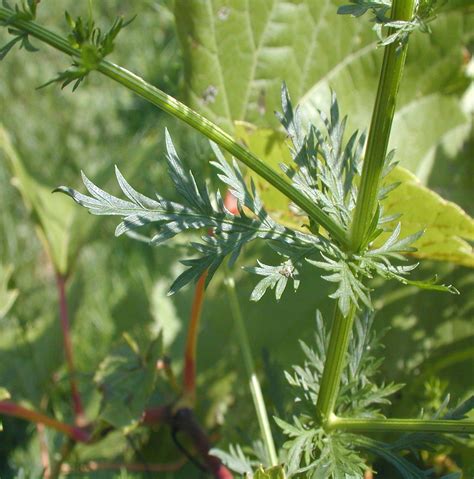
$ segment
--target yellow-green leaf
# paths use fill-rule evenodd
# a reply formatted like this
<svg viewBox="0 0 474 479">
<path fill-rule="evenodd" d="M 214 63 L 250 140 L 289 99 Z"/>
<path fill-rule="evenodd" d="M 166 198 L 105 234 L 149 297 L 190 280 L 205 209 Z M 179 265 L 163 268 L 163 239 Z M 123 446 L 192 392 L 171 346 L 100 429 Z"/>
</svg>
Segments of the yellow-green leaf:
<svg viewBox="0 0 474 479">
<path fill-rule="evenodd" d="M 254 474 L 252 479 L 285 479 L 286 477 L 283 466 L 275 466 L 264 470 L 261 465 Z"/>
<path fill-rule="evenodd" d="M 401 167 L 396 167 L 387 178 L 388 183 L 401 181 L 401 185 L 391 193 L 384 202 L 384 212 L 388 215 L 399 213 L 403 215 L 401 220 L 404 236 L 422 230 L 426 233 L 413 245 L 419 249 L 414 255 L 423 258 L 446 261 L 467 266 L 474 267 L 474 254 L 468 241 L 474 240 L 474 220 L 456 204 L 445 200 L 435 192 L 423 186 L 412 173 Z M 235 128 L 237 138 L 244 143 L 254 153 L 275 168 L 282 162 L 290 162 L 290 157 L 284 134 L 275 130 L 258 128 L 248 123 L 236 122 Z M 305 222 L 304 218 L 295 216 L 289 208 L 289 202 L 284 196 L 264 181 L 253 175 L 255 181 L 267 208 L 275 218 L 284 224 L 296 228 L 301 228 Z"/>
<path fill-rule="evenodd" d="M 451 262 L 465 266 L 474 267 L 474 256 L 472 248 L 468 241 L 474 241 L 474 219 L 455 203 L 444 200 L 441 196 L 421 184 L 414 174 L 401 167 L 396 167 L 386 180 L 390 182 L 401 182 L 400 186 L 392 192 L 384 202 L 384 210 L 386 214 L 402 213 L 400 220 L 402 224 L 402 232 L 404 236 L 411 234 L 424 229 L 425 232 L 421 238 L 412 245 L 418 250 L 413 254 L 417 257 Z"/>
</svg>

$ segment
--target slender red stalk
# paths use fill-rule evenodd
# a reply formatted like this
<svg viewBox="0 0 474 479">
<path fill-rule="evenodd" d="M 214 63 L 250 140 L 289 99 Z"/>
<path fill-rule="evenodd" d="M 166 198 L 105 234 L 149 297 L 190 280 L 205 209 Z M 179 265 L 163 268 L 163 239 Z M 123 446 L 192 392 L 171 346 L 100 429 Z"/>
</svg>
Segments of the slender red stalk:
<svg viewBox="0 0 474 479">
<path fill-rule="evenodd" d="M 187 400 L 193 405 L 196 397 L 196 356 L 198 331 L 205 292 L 205 284 L 207 275 L 207 271 L 201 275 L 196 285 L 187 337 L 185 352 L 185 358 L 183 384 L 184 394 Z M 228 191 L 225 197 L 224 204 L 231 214 L 238 215 L 237 199 Z M 211 229 L 209 235 L 213 234 Z"/>
<path fill-rule="evenodd" d="M 0 414 L 6 415 L 19 418 L 38 424 L 43 424 L 46 426 L 64 434 L 75 441 L 88 443 L 91 438 L 89 432 L 83 428 L 74 426 L 58 421 L 55 419 L 19 405 L 10 401 L 0 401 Z"/>
<path fill-rule="evenodd" d="M 71 395 L 75 418 L 75 422 L 77 426 L 84 426 L 86 421 L 79 391 L 76 380 L 76 372 L 74 364 L 73 351 L 71 337 L 71 332 L 68 307 L 65 284 L 67 278 L 59 273 L 56 276 L 58 290 L 59 302 L 60 322 L 62 331 L 64 352 L 70 380 Z"/>
<path fill-rule="evenodd" d="M 201 276 L 196 284 L 189 325 L 185 350 L 185 359 L 183 381 L 184 396 L 190 401 L 189 405 L 193 405 L 195 403 L 196 393 L 196 356 L 198 331 L 205 291 L 205 283 L 207 275 L 207 271 L 201 275 Z"/>
</svg>

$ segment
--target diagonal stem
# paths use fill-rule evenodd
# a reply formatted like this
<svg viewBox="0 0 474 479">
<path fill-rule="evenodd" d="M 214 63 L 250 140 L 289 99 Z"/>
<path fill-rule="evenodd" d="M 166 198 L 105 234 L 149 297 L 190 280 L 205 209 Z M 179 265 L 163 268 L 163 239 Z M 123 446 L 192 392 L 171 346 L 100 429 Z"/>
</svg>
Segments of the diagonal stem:
<svg viewBox="0 0 474 479">
<path fill-rule="evenodd" d="M 43 424 L 48 427 L 64 434 L 74 441 L 81 442 L 89 442 L 91 438 L 89 433 L 84 428 L 72 426 L 40 413 L 22 406 L 10 401 L 0 401 L 0 414 L 2 414 L 26 420 L 38 424 Z"/>
<path fill-rule="evenodd" d="M 228 275 L 226 281 L 226 285 L 232 314 L 237 330 L 238 337 L 242 353 L 244 365 L 248 379 L 253 402 L 256 412 L 262 437 L 266 450 L 270 466 L 278 465 L 278 459 L 263 396 L 258 378 L 256 373 L 247 333 L 235 288 L 234 280 Z"/>
<path fill-rule="evenodd" d="M 229 152 L 291 200 L 310 216 L 317 223 L 324 227 L 337 242 L 344 246 L 348 246 L 349 242 L 345 231 L 335 222 L 323 210 L 290 184 L 287 178 L 273 169 L 245 148 L 218 126 L 174 98 L 155 87 L 133 73 L 106 60 L 102 60 L 96 70 L 119 83 L 161 109 L 185 122 L 197 130 Z M 13 18 L 14 12 L 6 7 L 0 7 L 0 22 L 8 22 L 12 26 L 24 32 L 75 58 L 80 58 L 81 50 L 72 47 L 66 39 L 32 21 L 21 20 Z"/>
</svg>

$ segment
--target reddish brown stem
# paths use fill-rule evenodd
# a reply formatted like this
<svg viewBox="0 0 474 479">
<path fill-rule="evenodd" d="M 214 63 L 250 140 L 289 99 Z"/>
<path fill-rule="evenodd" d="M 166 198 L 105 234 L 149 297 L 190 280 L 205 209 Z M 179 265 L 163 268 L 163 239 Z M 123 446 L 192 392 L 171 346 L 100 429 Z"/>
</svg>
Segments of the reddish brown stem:
<svg viewBox="0 0 474 479">
<path fill-rule="evenodd" d="M 198 331 L 205 291 L 205 283 L 207 275 L 207 271 L 201 275 L 196 285 L 192 307 L 190 321 L 188 329 L 185 351 L 185 359 L 183 381 L 184 394 L 186 398 L 190 403 L 189 405 L 193 405 L 196 397 L 196 356 Z"/>
<path fill-rule="evenodd" d="M 71 395 L 75 418 L 75 422 L 77 426 L 85 426 L 85 417 L 81 399 L 76 379 L 76 372 L 74 363 L 70 324 L 66 290 L 66 277 L 58 273 L 56 274 L 59 302 L 60 321 L 62 332 L 64 352 L 70 380 Z"/>
<path fill-rule="evenodd" d="M 198 331 L 205 292 L 205 286 L 207 275 L 207 270 L 200 277 L 196 285 L 195 290 L 187 336 L 185 351 L 185 358 L 183 384 L 184 395 L 190 405 L 194 405 L 196 394 L 196 356 Z M 224 203 L 229 212 L 235 215 L 239 214 L 236 198 L 228 191 L 225 197 Z M 209 235 L 213 234 L 211 229 Z"/>
<path fill-rule="evenodd" d="M 19 405 L 10 401 L 0 401 L 0 414 L 6 415 L 19 418 L 38 424 L 43 424 L 46 426 L 64 434 L 75 441 L 88 443 L 91 438 L 89 432 L 83 428 L 74 426 L 58 421 L 55 419 Z"/>
</svg>

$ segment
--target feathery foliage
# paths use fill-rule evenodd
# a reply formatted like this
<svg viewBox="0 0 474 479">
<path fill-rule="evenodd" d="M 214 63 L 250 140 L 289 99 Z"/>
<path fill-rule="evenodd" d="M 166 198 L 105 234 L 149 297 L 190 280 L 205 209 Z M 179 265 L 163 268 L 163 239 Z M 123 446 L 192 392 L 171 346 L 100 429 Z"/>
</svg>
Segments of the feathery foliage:
<svg viewBox="0 0 474 479">
<path fill-rule="evenodd" d="M 294 186 L 319 206 L 337 223 L 345 230 L 349 231 L 358 192 L 357 179 L 360 174 L 362 155 L 366 136 L 355 131 L 344 145 L 346 117 L 341 119 L 335 93 L 332 97 L 329 117 L 323 112 L 319 111 L 321 122 L 324 126 L 324 131 L 311 124 L 305 132 L 297 109 L 293 109 L 287 89 L 283 84 L 282 93 L 282 113 L 278 115 L 281 123 L 287 132 L 291 143 L 290 151 L 295 165 L 282 164 L 281 168 L 291 180 Z M 379 205 L 367 235 L 365 250 L 358 254 L 351 254 L 341 249 L 336 243 L 323 240 L 324 236 L 317 225 L 309 223 L 310 230 L 321 237 L 321 257 L 317 260 L 306 258 L 308 262 L 328 272 L 323 278 L 337 284 L 337 290 L 330 296 L 336 299 L 343 314 L 347 314 L 351 302 L 371 308 L 370 292 L 364 281 L 371 278 L 376 274 L 388 279 L 396 279 L 405 284 L 412 284 L 422 288 L 446 290 L 456 293 L 455 288 L 436 285 L 434 280 L 427 282 L 410 282 L 404 276 L 416 267 L 393 264 L 393 260 L 404 261 L 402 254 L 413 252 L 414 248 L 410 246 L 421 236 L 422 231 L 400 239 L 401 225 L 397 225 L 383 245 L 377 248 L 372 247 L 373 242 L 387 229 L 385 225 L 397 218 L 384 216 L 382 207 Z M 386 156 L 383 177 L 386 177 L 395 165 L 393 151 Z M 379 191 L 379 200 L 383 199 L 399 184 L 389 184 Z"/>
<path fill-rule="evenodd" d="M 432 477 L 432 471 L 424 471 L 410 461 L 409 453 L 416 461 L 418 452 L 423 450 L 434 451 L 437 445 L 450 442 L 444 435 L 429 433 L 415 433 L 405 434 L 393 443 L 387 443 L 370 438 L 341 431 L 327 432 L 316 423 L 314 417 L 314 406 L 319 392 L 320 382 L 326 360 L 329 337 L 321 314 L 317 312 L 313 348 L 301 341 L 301 346 L 306 358 L 303 366 L 294 366 L 292 372 L 287 372 L 286 376 L 295 393 L 294 414 L 291 423 L 276 417 L 276 422 L 289 438 L 283 447 L 288 476 L 335 479 L 342 477 L 360 478 L 366 468 L 364 454 L 368 453 L 373 454 L 394 466 L 403 478 L 423 478 Z M 346 365 L 341 378 L 341 387 L 336 403 L 335 414 L 343 417 L 374 418 L 383 418 L 381 407 L 390 404 L 390 397 L 403 386 L 399 384 L 379 382 L 379 369 L 383 360 L 380 356 L 380 337 L 371 331 L 374 316 L 366 312 L 356 320 L 348 351 Z M 463 419 L 468 411 L 473 410 L 474 402 L 472 398 L 452 410 L 446 411 L 447 400 L 442 406 L 434 418 L 455 419 Z"/>
<path fill-rule="evenodd" d="M 309 217 L 304 231 L 286 227 L 273 220 L 264 206 L 253 182 L 247 182 L 235 161 L 227 162 L 217 146 L 211 145 L 217 160 L 212 162 L 218 176 L 237 200 L 238 215 L 229 211 L 219 191 L 212 193 L 184 167 L 168 134 L 166 140 L 169 175 L 181 200 L 171 202 L 160 195 L 150 198 L 136 191 L 116 168 L 117 180 L 126 200 L 110 195 L 82 175 L 89 196 L 65 187 L 58 188 L 95 215 L 116 215 L 122 219 L 116 230 L 117 236 L 124 234 L 159 245 L 187 231 L 203 234 L 201 241 L 190 243 L 194 256 L 183 260 L 186 269 L 171 286 L 171 294 L 207 273 L 208 283 L 224 260 L 234 263 L 247 243 L 262 239 L 278 256 L 277 264 L 269 265 L 257 260 L 257 266 L 244 269 L 261 277 L 250 298 L 257 301 L 269 290 L 273 290 L 278 301 L 292 279 L 294 290 L 300 285 L 300 269 L 309 264 L 322 270 L 324 279 L 337 285 L 331 296 L 337 301 L 336 323 L 330 340 L 321 315 L 317 312 L 315 346 L 300 342 L 306 360 L 285 375 L 295 397 L 292 418 L 275 419 L 288 438 L 278 458 L 286 465 L 278 467 L 270 432 L 262 427 L 265 407 L 255 385 L 257 381 L 243 325 L 241 343 L 263 439 L 253 443 L 251 448 L 231 447 L 229 453 L 215 451 L 216 456 L 238 473 L 254 479 L 283 479 L 287 477 L 360 478 L 367 467 L 365 454 L 377 456 L 393 465 L 403 477 L 428 477 L 430 471 L 423 471 L 409 460 L 423 449 L 433 451 L 446 440 L 443 436 L 422 433 L 406 434 L 391 444 L 344 431 L 342 417 L 338 426 L 335 414 L 345 417 L 347 431 L 358 422 L 384 425 L 383 407 L 390 404 L 390 397 L 402 386 L 376 381 L 381 362 L 379 348 L 380 338 L 371 333 L 372 305 L 368 280 L 376 275 L 425 288 L 456 292 L 455 288 L 408 280 L 407 276 L 417 265 L 403 265 L 404 255 L 414 251 L 413 245 L 422 231 L 403 238 L 401 223 L 388 228 L 398 216 L 387 217 L 379 203 L 373 217 L 361 223 L 365 238 L 357 238 L 357 253 L 346 240 L 353 229 L 356 200 L 368 199 L 358 193 L 365 140 L 365 133 L 346 136 L 346 118 L 341 118 L 335 93 L 332 97 L 329 115 L 319 111 L 318 126 L 302 124 L 297 109 L 293 109 L 287 89 L 282 86 L 282 112 L 278 116 L 287 133 L 293 162 L 280 166 L 296 190 L 313 203 L 331 219 L 326 226 L 337 225 L 341 232 L 337 239 Z M 142 355 L 137 344 L 126 336 L 127 344 L 112 352 L 100 364 L 94 377 L 103 399 L 97 421 L 126 432 L 138 425 L 148 401 L 156 395 L 157 364 L 162 352 L 161 341 L 154 341 Z M 80 16 L 75 20 L 66 12 L 70 33 L 67 40 L 51 35 L 75 58 L 72 67 L 47 83 L 73 84 L 73 91 L 95 68 L 105 73 L 110 63 L 99 64 L 113 51 L 116 36 L 128 24 L 119 18 L 105 34 L 96 26 L 91 13 L 85 22 Z M 408 21 L 392 21 L 388 14 L 392 4 L 388 1 L 351 0 L 351 5 L 340 8 L 339 13 L 359 16 L 372 11 L 380 45 L 396 44 L 399 50 L 406 45 L 410 33 L 416 29 L 429 31 L 428 23 L 435 13 L 436 0 L 417 1 L 415 15 Z M 35 17 L 38 1 L 28 0 L 13 9 L 4 1 L 10 12 L 1 11 L 4 26 L 16 24 L 9 31 L 15 36 L 0 52 L 3 58 L 17 42 L 23 48 L 34 50 L 23 27 Z M 452 411 L 445 412 L 445 403 L 435 417 L 458 419 L 473 407 L 471 400 Z M 122 68 L 122 83 L 137 93 L 147 83 Z M 210 123 L 202 131 L 229 148 L 229 139 Z M 157 91 L 150 87 L 148 99 L 176 113 L 178 104 L 160 100 Z M 352 330 L 352 339 L 347 350 L 354 310 L 353 306 L 365 309 Z M 397 187 L 396 183 L 382 187 L 377 195 L 380 201 Z M 395 164 L 391 151 L 385 158 L 385 176 Z M 3 286 L 10 306 L 17 295 L 6 289 L 9 273 Z M 180 115 L 186 110 L 203 127 L 197 114 L 181 104 Z M 231 10 L 222 8 L 218 14 L 223 22 Z M 42 26 L 28 26 L 39 37 Z M 242 150 L 234 149 L 235 154 L 243 159 L 247 158 Z M 218 88 L 212 85 L 206 89 L 217 96 Z M 148 230 L 150 237 L 136 232 L 140 229 Z M 380 184 L 378 172 L 371 186 Z M 1 389 L 0 400 L 9 395 Z M 364 211 L 374 211 L 373 204 Z M 334 348 L 334 337 L 340 342 Z M 384 38 L 385 28 L 391 29 Z M 385 151 L 377 157 L 383 160 Z"/>
<path fill-rule="evenodd" d="M 378 209 L 369 233 L 368 248 L 359 254 L 348 253 L 329 240 L 318 225 L 310 224 L 307 232 L 289 229 L 273 220 L 264 207 L 253 182 L 248 186 L 235 160 L 230 165 L 216 145 L 211 144 L 216 160 L 211 162 L 219 178 L 237 200 L 239 215 L 233 215 L 227 210 L 219 190 L 213 196 L 205 185 L 199 185 L 191 172 L 186 172 L 168 132 L 166 132 L 167 159 L 170 177 L 183 202 L 179 203 L 167 200 L 157 194 L 155 199 L 149 198 L 134 190 L 116 167 L 117 182 L 128 201 L 112 196 L 95 185 L 83 174 L 83 182 L 91 196 L 87 196 L 67 187 L 58 187 L 58 191 L 64 192 L 95 215 L 114 215 L 122 217 L 122 222 L 116 227 L 116 235 L 127 234 L 134 235 L 136 229 L 151 224 L 159 230 L 149 240 L 152 245 L 159 245 L 179 234 L 192 230 L 207 230 L 200 242 L 192 242 L 191 247 L 198 253 L 197 257 L 181 261 L 188 268 L 171 284 L 170 295 L 189 283 L 195 281 L 207 270 L 207 284 L 227 256 L 231 265 L 235 262 L 244 246 L 257 239 L 264 239 L 283 259 L 277 266 L 261 264 L 246 270 L 264 277 L 254 289 L 251 299 L 257 301 L 270 289 L 275 289 L 275 296 L 279 300 L 291 277 L 295 291 L 299 285 L 298 274 L 304 260 L 328 273 L 322 278 L 337 284 L 337 290 L 329 296 L 336 299 L 343 314 L 347 314 L 351 302 L 371 308 L 370 291 L 363 281 L 376 275 L 425 288 L 456 292 L 453 288 L 426 282 L 409 281 L 404 276 L 417 266 L 403 266 L 392 264 L 392 260 L 403 260 L 401 254 L 414 251 L 410 245 L 420 237 L 419 233 L 400 239 L 400 224 L 396 227 L 382 246 L 371 249 L 371 242 L 384 231 L 384 224 L 391 219 L 382 216 L 382 208 Z M 278 117 L 289 135 L 294 165 L 280 165 L 296 188 L 317 204 L 343 228 L 349 230 L 357 192 L 356 178 L 359 172 L 365 136 L 355 132 L 344 145 L 346 118 L 341 119 L 336 97 L 333 95 L 329 118 L 320 111 L 325 133 L 311 124 L 305 133 L 297 109 L 293 109 L 286 86 L 282 85 L 282 113 Z M 386 174 L 393 166 L 393 152 L 387 155 Z M 390 185 L 380 192 L 381 199 L 394 187 Z"/>
<path fill-rule="evenodd" d="M 174 293 L 190 282 L 195 281 L 207 270 L 207 283 L 211 280 L 216 270 L 227 255 L 231 265 L 236 261 L 244 245 L 258 238 L 274 242 L 280 242 L 295 249 L 302 248 L 306 251 L 315 249 L 319 242 L 316 236 L 291 230 L 275 222 L 266 212 L 253 184 L 248 188 L 237 164 L 229 165 L 217 147 L 212 145 L 217 160 L 211 163 L 217 169 L 219 178 L 228 186 L 233 195 L 237 198 L 240 215 L 236 216 L 228 211 L 219 190 L 213 198 L 205 185 L 198 185 L 192 173 L 185 170 L 178 156 L 168 132 L 166 134 L 167 158 L 170 176 L 177 191 L 183 200 L 182 204 L 166 200 L 157 194 L 155 199 L 148 198 L 134 190 L 125 180 L 117 168 L 116 172 L 118 183 L 129 201 L 122 200 L 107 193 L 96 186 L 83 174 L 83 181 L 91 196 L 87 196 L 64 186 L 57 189 L 69 195 L 76 201 L 90 210 L 93 215 L 120 215 L 124 220 L 116 227 L 116 236 L 131 232 L 143 226 L 153 224 L 159 231 L 150 238 L 150 244 L 158 245 L 183 232 L 194 230 L 205 230 L 210 233 L 202 236 L 202 242 L 192 242 L 191 247 L 200 255 L 196 258 L 186 259 L 181 262 L 188 267 L 176 280 L 170 288 L 170 293 Z"/>
</svg>

